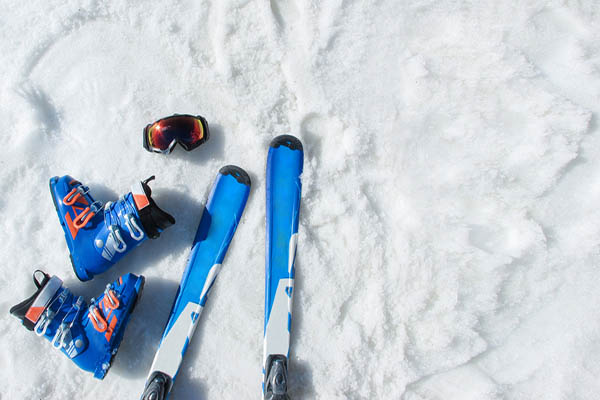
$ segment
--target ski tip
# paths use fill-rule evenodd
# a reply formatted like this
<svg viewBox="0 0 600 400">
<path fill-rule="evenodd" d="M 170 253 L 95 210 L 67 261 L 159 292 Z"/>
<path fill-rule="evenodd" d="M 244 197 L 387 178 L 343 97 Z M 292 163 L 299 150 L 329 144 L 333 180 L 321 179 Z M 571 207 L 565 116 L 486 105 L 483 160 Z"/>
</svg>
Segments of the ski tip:
<svg viewBox="0 0 600 400">
<path fill-rule="evenodd" d="M 251 180 L 247 173 L 242 168 L 232 165 L 228 165 L 223 167 L 218 171 L 222 175 L 230 175 L 234 177 L 238 182 L 247 186 L 251 186 Z"/>
<path fill-rule="evenodd" d="M 297 138 L 293 136 L 289 135 L 281 135 L 276 137 L 271 141 L 270 146 L 272 148 L 277 148 L 283 145 L 283 146 L 287 147 L 292 150 L 304 150 L 301 141 Z"/>
</svg>

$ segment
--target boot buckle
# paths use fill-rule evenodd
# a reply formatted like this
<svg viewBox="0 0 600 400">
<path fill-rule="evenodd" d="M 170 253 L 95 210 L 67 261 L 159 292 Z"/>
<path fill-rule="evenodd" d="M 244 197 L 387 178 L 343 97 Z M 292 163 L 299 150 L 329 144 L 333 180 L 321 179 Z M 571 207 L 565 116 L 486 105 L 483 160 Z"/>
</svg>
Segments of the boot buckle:
<svg viewBox="0 0 600 400">
<path fill-rule="evenodd" d="M 78 230 L 82 228 L 94 217 L 101 206 L 101 203 L 95 202 L 90 206 L 85 208 L 83 212 L 76 217 L 73 221 L 73 226 Z"/>
<path fill-rule="evenodd" d="M 137 222 L 137 220 L 133 214 L 129 213 L 125 215 L 125 223 L 129 231 L 131 236 L 134 240 L 139 241 L 144 237 L 144 232 Z"/>
<path fill-rule="evenodd" d="M 51 343 L 54 348 L 60 349 L 61 347 L 65 347 L 65 343 L 67 343 L 65 339 L 68 333 L 69 335 L 70 331 L 70 328 L 69 330 L 68 325 L 66 322 L 62 322 L 57 329 L 55 334 Z"/>
<path fill-rule="evenodd" d="M 76 310 L 73 318 L 70 322 L 66 322 L 66 319 L 69 314 L 71 310 L 65 314 L 65 316 L 59 326 L 51 343 L 54 347 L 58 349 L 62 348 L 66 348 L 72 339 L 71 329 L 76 321 L 84 301 L 83 296 L 78 296 L 76 301 L 72 308 Z"/>
<path fill-rule="evenodd" d="M 86 194 L 89 192 L 89 188 L 82 185 L 81 185 L 76 188 L 73 188 L 63 199 L 63 204 L 66 205 L 73 205 L 81 196 Z"/>
<path fill-rule="evenodd" d="M 101 314 L 98 308 L 92 303 L 88 310 L 88 316 L 92 323 L 95 329 L 99 332 L 104 332 L 108 329 L 108 324 Z"/>
<path fill-rule="evenodd" d="M 120 306 L 120 301 L 117 295 L 113 289 L 111 283 L 107 284 L 104 294 L 106 299 L 105 303 L 109 309 L 116 309 Z"/>
<path fill-rule="evenodd" d="M 48 326 L 54 317 L 55 316 L 55 312 L 49 311 L 45 311 L 40 318 L 34 327 L 34 331 L 37 336 L 44 336 L 47 330 Z"/>
<path fill-rule="evenodd" d="M 34 330 L 35 334 L 39 336 L 43 336 L 46 334 L 48 327 L 60 309 L 67 298 L 69 293 L 68 290 L 65 289 L 50 303 L 35 325 Z M 58 307 L 56 311 L 52 310 L 53 303 L 57 301 L 59 303 Z"/>
<path fill-rule="evenodd" d="M 116 252 L 123 253 L 127 248 L 127 246 L 125 242 L 122 237 L 121 233 L 117 225 L 109 225 L 108 228 L 113 240 L 113 247 Z"/>
</svg>

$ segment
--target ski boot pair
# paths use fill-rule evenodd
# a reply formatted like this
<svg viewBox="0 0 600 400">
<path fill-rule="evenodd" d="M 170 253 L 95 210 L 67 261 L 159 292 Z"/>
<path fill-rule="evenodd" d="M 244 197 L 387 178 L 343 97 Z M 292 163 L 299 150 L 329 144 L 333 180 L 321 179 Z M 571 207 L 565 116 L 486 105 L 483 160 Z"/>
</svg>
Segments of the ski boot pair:
<svg viewBox="0 0 600 400">
<path fill-rule="evenodd" d="M 32 275 L 37 291 L 29 298 L 11 308 L 10 313 L 21 320 L 26 328 L 44 337 L 82 369 L 93 373 L 96 378 L 103 379 L 120 345 L 126 326 L 143 288 L 144 277 L 131 274 L 126 274 L 107 286 L 103 293 L 88 305 L 83 297 L 74 295 L 64 286 L 59 278 L 38 270 Z M 74 271 L 79 280 L 86 281 L 105 271 L 130 251 L 148 238 L 157 238 L 163 230 L 175 223 L 173 217 L 159 208 L 151 197 L 151 190 L 148 184 L 152 177 L 135 185 L 130 192 L 114 202 L 109 202 L 104 206 L 92 198 L 87 187 L 69 176 L 50 178 L 50 190 L 59 219 L 64 231 Z"/>
</svg>

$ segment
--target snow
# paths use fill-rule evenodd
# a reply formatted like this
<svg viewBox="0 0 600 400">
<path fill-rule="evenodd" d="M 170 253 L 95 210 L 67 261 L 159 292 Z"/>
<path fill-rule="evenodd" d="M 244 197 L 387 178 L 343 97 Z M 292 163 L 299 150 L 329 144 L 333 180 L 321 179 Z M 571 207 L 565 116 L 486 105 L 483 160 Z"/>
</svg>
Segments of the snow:
<svg viewBox="0 0 600 400">
<path fill-rule="evenodd" d="M 171 399 L 248 399 L 260 397 L 264 289 L 264 174 L 268 142 L 277 134 L 294 134 L 304 142 L 305 159 L 289 386 L 293 399 L 595 399 L 600 389 L 600 270 L 600 6 L 596 0 L 526 1 L 347 1 L 249 0 L 104 2 L 67 0 L 58 2 L 8 0 L 0 17 L 0 114 L 4 149 L 0 164 L 1 255 L 0 280 L 0 399 L 138 399 L 166 321 L 209 187 L 221 165 L 236 164 L 249 171 L 253 185 L 249 201 L 176 382 Z M 90 298 L 102 291 L 106 283 L 127 272 L 146 275 L 146 287 L 113 366 L 104 381 L 95 380 L 9 315 L 8 309 L 34 291 L 30 276 L 37 267 L 59 276 L 72 291 Z M 106 202 L 128 191 L 131 184 L 155 173 L 154 198 L 178 220 L 158 240 L 147 242 L 106 273 L 85 284 L 75 278 L 48 189 L 48 178 L 69 173 L 91 187 L 96 198 Z M 174 113 L 199 113 L 208 119 L 213 137 L 202 147 L 189 153 L 179 149 L 167 157 L 144 151 L 140 132 L 147 122 Z"/>
</svg>

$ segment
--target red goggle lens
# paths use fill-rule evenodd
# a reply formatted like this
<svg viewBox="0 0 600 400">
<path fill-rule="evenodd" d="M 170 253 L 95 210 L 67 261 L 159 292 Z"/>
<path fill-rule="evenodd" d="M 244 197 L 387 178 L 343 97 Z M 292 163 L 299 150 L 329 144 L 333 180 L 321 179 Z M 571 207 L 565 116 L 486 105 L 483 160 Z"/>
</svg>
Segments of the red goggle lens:
<svg viewBox="0 0 600 400">
<path fill-rule="evenodd" d="M 181 115 L 175 115 L 173 116 L 161 119 L 147 126 L 144 131 L 144 147 L 148 150 L 162 153 L 171 151 L 177 142 L 186 150 L 189 151 L 197 147 L 203 143 L 208 139 L 208 126 L 205 119 L 201 116 Z"/>
</svg>

